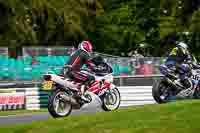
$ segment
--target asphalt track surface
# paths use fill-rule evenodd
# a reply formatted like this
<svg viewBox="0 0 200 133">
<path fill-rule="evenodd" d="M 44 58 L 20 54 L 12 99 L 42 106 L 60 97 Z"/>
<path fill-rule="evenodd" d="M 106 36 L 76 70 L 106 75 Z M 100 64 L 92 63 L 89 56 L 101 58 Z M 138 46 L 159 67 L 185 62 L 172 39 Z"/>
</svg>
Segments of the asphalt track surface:
<svg viewBox="0 0 200 133">
<path fill-rule="evenodd" d="M 27 114 L 14 115 L 6 116 L 0 116 L 0 126 L 7 125 L 9 125 L 19 123 L 27 123 L 35 121 L 38 121 L 45 120 L 51 117 L 48 112 L 43 112 L 45 113 L 37 113 L 29 114 L 31 113 Z M 98 112 L 102 112 L 103 111 L 100 107 L 96 108 L 92 107 L 94 108 L 87 108 L 80 110 L 74 110 L 71 115 L 75 115 L 88 114 L 94 114 Z"/>
<path fill-rule="evenodd" d="M 32 113 L 22 114 L 14 115 L 4 116 L 0 116 L 0 127 L 6 125 L 12 125 L 18 123 L 19 125 L 19 123 L 23 124 L 24 123 L 28 123 L 32 122 L 37 121 L 45 120 L 49 118 L 52 118 L 48 112 L 44 112 L 42 113 L 36 113 L 30 114 Z M 84 107 L 80 110 L 73 110 L 71 114 L 72 115 L 91 114 L 94 114 L 98 112 L 102 112 L 103 111 L 100 106 L 100 105 L 97 101 L 93 101 L 92 103 L 85 107 Z M 122 108 L 124 108 L 123 106 Z"/>
</svg>

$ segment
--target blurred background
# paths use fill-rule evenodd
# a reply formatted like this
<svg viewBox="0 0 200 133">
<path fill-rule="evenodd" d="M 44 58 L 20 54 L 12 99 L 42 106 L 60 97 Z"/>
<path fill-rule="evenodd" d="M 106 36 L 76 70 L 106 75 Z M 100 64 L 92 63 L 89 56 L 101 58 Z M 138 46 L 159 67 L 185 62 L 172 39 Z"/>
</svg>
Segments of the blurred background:
<svg viewBox="0 0 200 133">
<path fill-rule="evenodd" d="M 199 59 L 200 55 L 198 51 L 200 45 L 199 40 L 200 20 L 200 0 L 147 0 L 105 0 L 107 1 L 99 0 L 48 0 L 0 0 L 0 77 L 0 81 L 14 81 L 18 80 L 27 81 L 36 81 L 40 80 L 42 74 L 49 72 L 55 73 L 59 73 L 63 65 L 67 62 L 72 51 L 76 49 L 80 41 L 85 40 L 90 40 L 93 44 L 95 53 L 104 57 L 109 64 L 113 67 L 115 76 L 121 76 L 126 75 L 130 76 L 141 75 L 145 76 L 152 75 L 158 75 L 160 74 L 157 68 L 160 64 L 164 62 L 169 51 L 175 46 L 175 42 L 179 41 L 183 41 L 189 44 L 191 52 Z"/>
</svg>

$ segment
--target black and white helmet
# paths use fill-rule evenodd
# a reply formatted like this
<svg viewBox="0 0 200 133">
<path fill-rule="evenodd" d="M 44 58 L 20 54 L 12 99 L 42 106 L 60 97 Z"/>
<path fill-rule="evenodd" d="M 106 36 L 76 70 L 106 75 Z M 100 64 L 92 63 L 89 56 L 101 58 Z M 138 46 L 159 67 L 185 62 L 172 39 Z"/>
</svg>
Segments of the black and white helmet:
<svg viewBox="0 0 200 133">
<path fill-rule="evenodd" d="M 179 42 L 177 46 L 181 48 L 188 49 L 188 45 L 187 44 L 183 42 Z"/>
</svg>

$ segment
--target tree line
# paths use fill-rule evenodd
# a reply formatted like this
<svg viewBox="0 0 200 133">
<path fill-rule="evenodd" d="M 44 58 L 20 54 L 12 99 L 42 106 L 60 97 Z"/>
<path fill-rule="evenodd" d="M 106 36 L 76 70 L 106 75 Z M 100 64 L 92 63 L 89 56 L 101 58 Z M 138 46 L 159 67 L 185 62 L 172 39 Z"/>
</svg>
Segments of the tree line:
<svg viewBox="0 0 200 133">
<path fill-rule="evenodd" d="M 145 49 L 145 54 L 151 56 L 162 56 L 168 52 L 171 48 L 175 46 L 175 41 L 184 40 L 190 45 L 192 52 L 198 55 L 198 50 L 200 45 L 199 41 L 200 21 L 200 1 L 198 0 L 117 0 L 56 0 L 0 0 L 0 46 L 7 46 L 12 49 L 20 48 L 22 46 L 26 46 L 33 45 L 37 46 L 42 45 L 72 45 L 65 42 L 73 42 L 77 45 L 81 40 L 88 39 L 93 42 L 96 51 L 110 54 L 128 56 L 129 53 L 137 49 Z M 144 44 L 145 48 L 140 48 L 140 44 Z"/>
</svg>

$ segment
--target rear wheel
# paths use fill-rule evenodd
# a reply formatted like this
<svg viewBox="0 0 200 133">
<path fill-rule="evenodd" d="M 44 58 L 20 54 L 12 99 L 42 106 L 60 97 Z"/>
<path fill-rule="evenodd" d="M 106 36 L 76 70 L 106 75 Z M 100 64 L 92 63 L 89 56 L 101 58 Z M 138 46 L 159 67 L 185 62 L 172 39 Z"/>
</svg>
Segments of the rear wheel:
<svg viewBox="0 0 200 133">
<path fill-rule="evenodd" d="M 120 93 L 118 89 L 117 88 L 113 88 L 108 91 L 110 92 L 106 92 L 102 100 L 103 104 L 102 105 L 102 109 L 106 111 L 110 111 L 118 109 L 120 105 L 121 99 Z"/>
<path fill-rule="evenodd" d="M 58 89 L 59 90 L 54 91 L 52 95 L 49 98 L 48 106 L 48 110 L 52 117 L 56 118 L 61 117 L 65 117 L 69 115 L 70 115 L 70 114 L 72 110 L 72 105 L 70 101 L 68 101 L 64 100 L 63 96 L 68 96 L 70 95 L 66 92 Z"/>
</svg>

